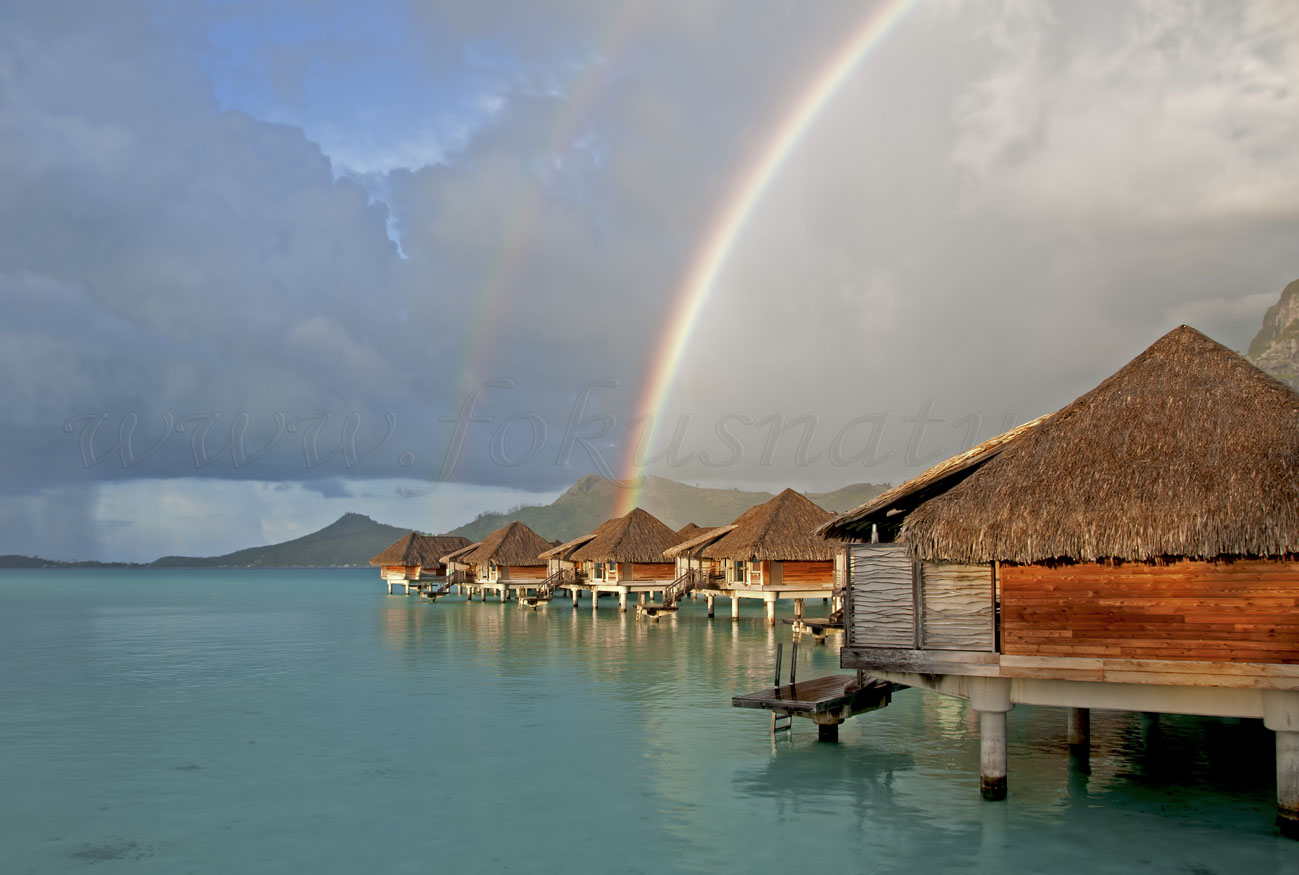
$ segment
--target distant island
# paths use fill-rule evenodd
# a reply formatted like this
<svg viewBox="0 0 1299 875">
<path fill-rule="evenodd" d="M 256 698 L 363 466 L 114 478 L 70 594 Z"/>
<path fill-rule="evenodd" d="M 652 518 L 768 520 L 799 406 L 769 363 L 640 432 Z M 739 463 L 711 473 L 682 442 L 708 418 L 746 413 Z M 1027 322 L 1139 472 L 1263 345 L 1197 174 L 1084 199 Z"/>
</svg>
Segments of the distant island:
<svg viewBox="0 0 1299 875">
<path fill-rule="evenodd" d="M 16 555 L 0 556 L 0 569 L 77 568 L 205 568 L 362 567 L 399 537 L 417 528 L 383 524 L 359 513 L 346 513 L 333 523 L 313 533 L 281 543 L 247 548 L 215 557 L 165 556 L 150 563 L 63 561 Z M 550 505 L 522 507 L 507 513 L 485 513 L 448 533 L 477 540 L 510 522 L 520 520 L 546 539 L 567 540 L 594 529 L 607 518 L 618 488 L 600 476 L 583 477 Z M 749 508 L 773 498 L 773 493 L 697 487 L 650 475 L 641 490 L 641 506 L 674 529 L 691 522 L 704 526 L 726 525 Z M 825 509 L 836 512 L 846 511 L 885 491 L 887 484 L 853 484 L 828 493 L 807 493 L 808 498 Z"/>
</svg>

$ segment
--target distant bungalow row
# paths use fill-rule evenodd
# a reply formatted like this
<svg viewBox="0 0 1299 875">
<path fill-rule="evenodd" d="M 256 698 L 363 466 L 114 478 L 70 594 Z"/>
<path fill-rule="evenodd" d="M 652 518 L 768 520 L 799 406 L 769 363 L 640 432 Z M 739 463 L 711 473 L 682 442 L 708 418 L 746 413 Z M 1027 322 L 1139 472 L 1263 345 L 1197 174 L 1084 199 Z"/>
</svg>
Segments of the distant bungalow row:
<svg viewBox="0 0 1299 875">
<path fill-rule="evenodd" d="M 823 596 L 835 589 L 835 555 L 840 555 L 845 598 L 841 664 L 878 683 L 901 685 L 966 700 L 979 719 L 983 798 L 1001 800 L 1007 792 L 1006 716 L 1019 704 L 1065 708 L 1070 752 L 1088 756 L 1090 708 L 1259 719 L 1276 734 L 1277 822 L 1283 835 L 1299 839 L 1299 401 L 1295 391 L 1190 327 L 1182 326 L 1166 335 L 1099 386 L 1065 406 L 940 464 L 847 513 L 831 516 L 790 490 L 718 530 L 672 533 L 640 510 L 573 542 L 552 547 L 518 524 L 443 556 L 472 587 L 537 594 L 548 585 L 618 593 L 623 606 L 629 593 L 665 589 L 667 559 L 675 560 L 665 602 L 683 580 L 700 591 L 766 600 L 770 621 L 775 599 Z M 790 711 L 800 704 L 798 689 L 777 683 L 763 695 Z M 821 709 L 815 722 L 843 721 L 855 711 Z M 409 556 L 386 553 L 375 559 L 394 571 Z"/>
<path fill-rule="evenodd" d="M 620 610 L 627 611 L 633 595 L 639 612 L 653 618 L 674 610 L 683 596 L 705 597 L 711 618 L 717 596 L 730 598 L 733 619 L 738 619 L 741 599 L 763 601 L 768 623 L 775 623 L 777 600 L 793 601 L 795 620 L 802 618 L 806 599 L 836 600 L 826 624 L 836 624 L 846 563 L 847 550 L 812 533 L 834 516 L 790 488 L 767 502 L 749 509 L 730 525 L 706 529 L 690 523 L 676 532 L 640 507 L 566 543 L 549 543 L 523 523 L 513 521 L 475 544 L 456 536 L 425 536 L 411 532 L 372 559 L 390 588 L 416 589 L 432 598 L 457 590 L 486 601 L 489 593 L 503 601 L 512 597 L 531 608 L 550 600 L 559 591 L 567 592 L 575 608 L 586 595 L 597 609 L 601 595 L 616 596 Z"/>
</svg>

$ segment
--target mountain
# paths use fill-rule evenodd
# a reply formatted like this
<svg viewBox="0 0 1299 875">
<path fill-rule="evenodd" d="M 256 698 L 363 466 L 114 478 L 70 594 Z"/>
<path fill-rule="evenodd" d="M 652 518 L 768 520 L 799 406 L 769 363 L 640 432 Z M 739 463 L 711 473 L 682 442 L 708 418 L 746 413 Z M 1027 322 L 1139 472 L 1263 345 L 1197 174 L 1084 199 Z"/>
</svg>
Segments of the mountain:
<svg viewBox="0 0 1299 875">
<path fill-rule="evenodd" d="M 1264 317 L 1262 327 L 1251 343 L 1247 355 L 1251 362 L 1294 388 L 1299 389 L 1299 279 L 1288 285 L 1282 292 L 1279 301 L 1268 310 Z"/>
<path fill-rule="evenodd" d="M 362 514 L 348 513 L 319 531 L 286 542 L 245 549 L 214 557 L 165 556 L 146 566 L 132 566 L 127 563 L 65 562 L 22 556 L 0 556 L 0 568 L 101 567 L 360 567 L 411 529 L 379 523 Z M 544 538 L 568 540 L 592 530 L 607 519 L 622 497 L 619 488 L 606 479 L 593 475 L 582 478 L 550 505 L 525 507 L 506 513 L 487 513 L 447 534 L 462 535 L 476 541 L 511 521 L 521 520 Z M 772 493 L 694 487 L 665 478 L 649 476 L 641 488 L 639 505 L 676 530 L 691 521 L 705 527 L 728 524 L 749 508 L 772 498 Z M 828 493 L 808 493 L 808 498 L 823 508 L 837 512 L 847 510 L 884 491 L 887 485 L 854 484 Z"/>
<path fill-rule="evenodd" d="M 621 489 L 606 479 L 591 474 L 581 479 L 550 505 L 523 507 L 507 513 L 487 513 L 449 533 L 466 536 L 476 541 L 511 521 L 520 520 L 546 539 L 568 540 L 590 531 L 608 518 L 621 496 Z M 675 530 L 690 522 L 706 527 L 728 524 L 749 508 L 775 497 L 772 493 L 695 487 L 665 478 L 649 476 L 641 489 L 639 505 Z M 829 493 L 808 493 L 808 498 L 825 509 L 838 512 L 849 509 L 884 491 L 888 486 L 873 484 L 854 484 Z"/>
<path fill-rule="evenodd" d="M 347 513 L 325 528 L 293 540 L 271 545 L 249 548 L 214 557 L 166 556 L 151 564 L 156 567 L 320 567 L 365 566 L 368 560 L 411 530 L 376 522 L 361 514 Z"/>
</svg>

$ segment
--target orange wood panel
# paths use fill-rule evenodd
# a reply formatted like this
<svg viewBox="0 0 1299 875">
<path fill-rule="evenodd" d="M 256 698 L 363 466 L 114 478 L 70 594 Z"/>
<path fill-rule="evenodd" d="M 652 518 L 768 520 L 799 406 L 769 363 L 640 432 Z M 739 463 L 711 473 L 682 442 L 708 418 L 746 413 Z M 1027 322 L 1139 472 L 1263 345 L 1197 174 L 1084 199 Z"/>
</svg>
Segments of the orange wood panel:
<svg viewBox="0 0 1299 875">
<path fill-rule="evenodd" d="M 834 564 L 832 560 L 824 561 L 782 561 L 782 583 L 787 584 L 819 584 L 834 583 Z"/>
<path fill-rule="evenodd" d="M 676 576 L 675 563 L 632 563 L 632 581 L 647 580 L 673 580 Z"/>
<path fill-rule="evenodd" d="M 1009 655 L 1102 657 L 1245 662 L 1299 663 L 1299 563 L 1267 560 L 1242 560 L 1234 562 L 1177 562 L 1160 566 L 1135 563 L 1046 566 L 1001 566 L 1002 651 Z"/>
</svg>

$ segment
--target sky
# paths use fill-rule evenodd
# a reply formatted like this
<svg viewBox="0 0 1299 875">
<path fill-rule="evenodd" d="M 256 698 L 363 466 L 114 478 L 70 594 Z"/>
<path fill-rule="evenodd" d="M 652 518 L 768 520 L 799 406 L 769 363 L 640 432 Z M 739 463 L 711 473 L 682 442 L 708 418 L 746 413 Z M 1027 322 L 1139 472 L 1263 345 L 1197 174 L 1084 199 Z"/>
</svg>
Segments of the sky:
<svg viewBox="0 0 1299 875">
<path fill-rule="evenodd" d="M 425 531 L 445 531 L 485 511 L 549 501 L 588 473 L 630 482 L 647 473 L 718 487 L 824 490 L 856 482 L 897 482 L 976 442 L 1071 401 L 1182 322 L 1242 351 L 1299 265 L 1299 8 L 1289 0 L 1100 2 L 663 0 L 284 2 L 72 2 L 0 3 L 0 555 L 142 561 L 166 554 L 208 555 L 307 534 L 350 510 Z"/>
</svg>

